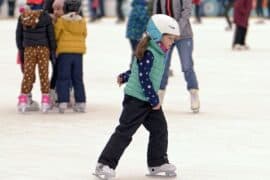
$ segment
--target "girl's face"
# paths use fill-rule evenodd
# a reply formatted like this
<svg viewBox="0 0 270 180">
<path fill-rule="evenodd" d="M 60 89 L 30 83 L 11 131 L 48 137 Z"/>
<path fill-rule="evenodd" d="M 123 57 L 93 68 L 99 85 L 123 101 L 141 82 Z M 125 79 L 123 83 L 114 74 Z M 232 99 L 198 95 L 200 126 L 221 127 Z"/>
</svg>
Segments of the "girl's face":
<svg viewBox="0 0 270 180">
<path fill-rule="evenodd" d="M 170 48 L 174 42 L 176 38 L 176 36 L 175 35 L 165 34 L 164 34 L 161 41 L 162 41 L 162 43 L 166 49 L 170 49 Z"/>
<path fill-rule="evenodd" d="M 64 13 L 62 8 L 56 7 L 53 9 L 53 12 L 55 17 L 59 17 L 63 15 Z"/>
</svg>

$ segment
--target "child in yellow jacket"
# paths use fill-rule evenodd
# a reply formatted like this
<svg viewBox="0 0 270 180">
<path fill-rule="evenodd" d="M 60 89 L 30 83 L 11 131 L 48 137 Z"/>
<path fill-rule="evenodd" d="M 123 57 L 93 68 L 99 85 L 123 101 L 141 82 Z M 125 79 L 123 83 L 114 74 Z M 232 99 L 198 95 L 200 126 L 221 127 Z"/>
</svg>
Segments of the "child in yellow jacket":
<svg viewBox="0 0 270 180">
<path fill-rule="evenodd" d="M 86 22 L 83 17 L 78 14 L 80 10 L 81 4 L 81 0 L 66 0 L 64 4 L 64 15 L 57 19 L 55 26 L 55 34 L 57 45 L 57 74 L 56 89 L 58 97 L 59 107 L 59 112 L 63 114 L 65 110 L 69 101 L 69 89 L 72 83 L 73 89 L 74 87 L 75 103 L 73 110 L 76 112 L 85 112 L 85 107 L 86 99 L 84 86 L 83 79 L 83 55 L 86 51 L 86 37 L 87 35 Z"/>
</svg>

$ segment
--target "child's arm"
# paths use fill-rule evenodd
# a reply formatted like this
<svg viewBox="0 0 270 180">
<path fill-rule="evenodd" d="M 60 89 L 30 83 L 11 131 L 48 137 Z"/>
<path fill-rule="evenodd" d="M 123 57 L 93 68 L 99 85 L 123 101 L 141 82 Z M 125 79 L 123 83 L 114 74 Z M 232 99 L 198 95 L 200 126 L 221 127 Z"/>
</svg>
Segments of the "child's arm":
<svg viewBox="0 0 270 180">
<path fill-rule="evenodd" d="M 23 40 L 23 26 L 20 20 L 20 18 L 19 16 L 16 30 L 16 44 L 18 49 L 17 62 L 21 65 L 21 69 L 23 73 L 24 72 L 24 68 L 23 70 L 24 64 L 24 55 Z"/>
<path fill-rule="evenodd" d="M 16 42 L 17 48 L 20 50 L 18 51 L 23 50 L 23 27 L 20 20 L 20 18 L 19 16 L 16 30 Z"/>
<path fill-rule="evenodd" d="M 54 28 L 51 18 L 49 16 L 49 15 L 47 16 L 49 23 L 47 27 L 47 35 L 49 42 L 50 49 L 51 51 L 55 51 L 56 49 L 56 44 L 55 35 Z"/>
<path fill-rule="evenodd" d="M 149 76 L 151 69 L 153 65 L 154 58 L 153 54 L 149 51 L 146 51 L 143 58 L 142 59 L 137 61 L 139 69 L 139 78 L 141 86 L 143 90 L 144 94 L 153 108 L 159 105 L 159 99 L 157 94 L 154 89 L 152 81 L 150 80 L 150 76 Z"/>
<path fill-rule="evenodd" d="M 55 38 L 54 27 L 51 19 L 49 15 L 50 14 L 45 13 L 47 14 L 48 22 L 49 22 L 47 28 L 47 35 L 49 44 L 50 54 L 50 59 L 52 64 L 55 65 L 56 63 L 56 42 Z"/>
<path fill-rule="evenodd" d="M 122 84 L 127 82 L 131 73 L 131 70 L 129 70 L 125 72 L 118 75 L 117 79 L 117 83 L 118 83 L 120 87 Z"/>
</svg>

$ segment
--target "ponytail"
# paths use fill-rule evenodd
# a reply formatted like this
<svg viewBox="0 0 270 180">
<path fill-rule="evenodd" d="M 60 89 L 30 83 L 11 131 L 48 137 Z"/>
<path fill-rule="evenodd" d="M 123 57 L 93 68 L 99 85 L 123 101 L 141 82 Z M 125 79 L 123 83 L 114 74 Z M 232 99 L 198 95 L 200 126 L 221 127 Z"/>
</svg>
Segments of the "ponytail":
<svg viewBox="0 0 270 180">
<path fill-rule="evenodd" d="M 148 44 L 151 38 L 148 36 L 146 36 L 142 38 L 137 46 L 135 53 L 136 58 L 139 60 L 141 60 L 143 57 L 146 50 L 148 46 Z"/>
</svg>

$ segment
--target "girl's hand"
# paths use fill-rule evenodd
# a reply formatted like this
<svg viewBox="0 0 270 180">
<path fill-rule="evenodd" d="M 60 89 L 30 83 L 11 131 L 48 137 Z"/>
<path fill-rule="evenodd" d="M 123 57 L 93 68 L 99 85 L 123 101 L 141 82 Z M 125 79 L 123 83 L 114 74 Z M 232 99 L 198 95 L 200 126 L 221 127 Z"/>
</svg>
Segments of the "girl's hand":
<svg viewBox="0 0 270 180">
<path fill-rule="evenodd" d="M 160 102 L 159 104 L 158 104 L 154 107 L 151 109 L 156 110 L 160 110 L 161 106 Z"/>
<path fill-rule="evenodd" d="M 123 84 L 123 80 L 120 75 L 117 77 L 117 82 L 119 86 L 119 87 Z"/>
</svg>

